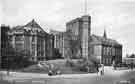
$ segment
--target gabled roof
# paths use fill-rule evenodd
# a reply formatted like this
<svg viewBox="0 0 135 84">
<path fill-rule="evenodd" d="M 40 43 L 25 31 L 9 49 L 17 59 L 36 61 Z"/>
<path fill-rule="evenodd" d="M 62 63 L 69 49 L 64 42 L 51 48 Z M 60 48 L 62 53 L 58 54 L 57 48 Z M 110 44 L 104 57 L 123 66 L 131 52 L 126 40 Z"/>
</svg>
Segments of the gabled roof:
<svg viewBox="0 0 135 84">
<path fill-rule="evenodd" d="M 33 20 L 29 22 L 25 25 L 21 26 L 23 25 L 19 26 L 21 25 L 13 27 L 11 30 L 11 31 L 18 30 L 16 31 L 20 30 L 24 30 L 29 29 L 27 30 L 31 29 L 30 30 L 35 28 L 40 30 L 46 34 L 49 34 L 47 32 L 43 30 L 39 24 L 33 19 Z"/>
<path fill-rule="evenodd" d="M 37 22 L 33 19 L 33 20 L 27 23 L 24 27 L 37 28 L 42 29 L 40 30 L 44 31 Z"/>
<path fill-rule="evenodd" d="M 118 44 L 119 46 L 119 43 L 115 40 L 111 40 L 113 39 L 106 38 L 99 36 L 93 34 L 91 37 L 92 38 L 92 42 L 96 44 Z"/>
</svg>

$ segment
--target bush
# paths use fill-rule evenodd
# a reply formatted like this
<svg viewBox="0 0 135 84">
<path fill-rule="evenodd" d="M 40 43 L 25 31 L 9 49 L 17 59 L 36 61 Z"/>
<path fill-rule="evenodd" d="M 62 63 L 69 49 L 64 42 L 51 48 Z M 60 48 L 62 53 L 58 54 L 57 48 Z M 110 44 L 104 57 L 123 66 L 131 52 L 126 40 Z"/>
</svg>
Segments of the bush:
<svg viewBox="0 0 135 84">
<path fill-rule="evenodd" d="M 86 60 L 87 59 L 80 59 L 80 61 L 79 59 L 76 65 L 76 66 L 78 69 L 78 70 L 82 71 L 87 72 L 87 71 L 90 72 L 92 73 L 97 71 L 97 68 L 95 67 L 100 67 L 96 64 L 94 64 L 94 62 Z M 89 71 L 88 71 L 88 67 L 89 67 Z"/>
<path fill-rule="evenodd" d="M 2 64 L 2 68 L 5 69 L 13 69 L 11 70 L 17 69 L 24 68 L 34 64 L 35 64 L 37 63 L 33 61 L 29 61 L 28 58 L 24 58 L 23 56 L 17 56 L 19 57 L 15 56 L 13 56 L 9 58 L 8 56 L 8 58 L 10 60 L 5 60 Z M 7 58 L 3 58 L 6 59 L 7 59 Z"/>
<path fill-rule="evenodd" d="M 73 61 L 69 59 L 70 60 L 66 60 L 66 65 L 72 67 L 75 65 Z"/>
<path fill-rule="evenodd" d="M 54 49 L 54 55 L 52 56 L 48 56 L 47 55 L 46 60 L 50 60 L 59 59 L 65 59 L 61 56 L 63 55 L 59 52 L 59 49 L 55 48 Z"/>
<path fill-rule="evenodd" d="M 19 69 L 30 66 L 31 65 L 36 64 L 36 62 L 32 61 L 30 61 L 31 56 L 30 56 L 29 52 L 28 54 L 26 50 L 22 50 L 24 51 L 15 52 L 15 54 L 11 56 L 2 56 L 2 61 L 3 59 L 2 64 L 2 68 L 5 69 L 10 69 L 14 70 L 15 69 Z"/>
</svg>

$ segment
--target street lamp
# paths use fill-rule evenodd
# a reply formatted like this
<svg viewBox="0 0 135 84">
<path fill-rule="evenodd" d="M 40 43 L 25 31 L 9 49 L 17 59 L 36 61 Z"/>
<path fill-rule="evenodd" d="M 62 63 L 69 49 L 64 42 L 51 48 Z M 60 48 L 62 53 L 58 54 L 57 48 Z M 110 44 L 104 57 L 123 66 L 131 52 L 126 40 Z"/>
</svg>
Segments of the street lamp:
<svg viewBox="0 0 135 84">
<path fill-rule="evenodd" d="M 6 58 L 7 60 L 7 75 L 9 75 L 9 66 L 8 61 L 8 57 Z"/>
<path fill-rule="evenodd" d="M 116 69 L 115 62 L 115 49 L 113 43 L 112 44 L 112 68 L 113 66 L 115 70 Z"/>
</svg>

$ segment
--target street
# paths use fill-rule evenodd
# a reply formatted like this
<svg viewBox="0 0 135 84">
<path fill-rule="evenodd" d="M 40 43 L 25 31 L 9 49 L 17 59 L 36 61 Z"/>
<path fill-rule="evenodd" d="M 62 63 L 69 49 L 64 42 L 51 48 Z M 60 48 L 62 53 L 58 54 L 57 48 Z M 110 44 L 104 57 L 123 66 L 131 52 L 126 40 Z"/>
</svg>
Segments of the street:
<svg viewBox="0 0 135 84">
<path fill-rule="evenodd" d="M 25 84 L 44 84 L 46 82 L 48 84 L 76 84 L 74 83 L 79 84 L 115 84 L 116 82 L 125 80 L 131 78 L 135 77 L 135 71 L 127 70 L 113 70 L 112 67 L 106 67 L 104 68 L 105 72 L 104 75 L 101 76 L 98 72 L 98 75 L 97 73 L 81 74 L 66 74 L 51 76 L 46 75 L 48 74 L 31 73 L 14 72 L 12 72 L 11 71 L 10 76 L 6 76 L 5 79 L 10 81 L 14 81 L 18 83 L 17 84 L 20 82 Z M 7 72 L 2 72 L 5 73 Z M 129 75 L 130 73 L 130 77 Z"/>
</svg>

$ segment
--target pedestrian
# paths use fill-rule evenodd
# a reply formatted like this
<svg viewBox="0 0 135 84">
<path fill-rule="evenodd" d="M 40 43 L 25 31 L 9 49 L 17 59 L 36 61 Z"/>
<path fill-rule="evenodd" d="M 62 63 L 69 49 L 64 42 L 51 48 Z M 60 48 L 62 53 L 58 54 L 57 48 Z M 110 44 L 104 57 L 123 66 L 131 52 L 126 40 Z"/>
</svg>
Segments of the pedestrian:
<svg viewBox="0 0 135 84">
<path fill-rule="evenodd" d="M 88 66 L 86 66 L 87 71 L 89 74 L 90 70 L 90 67 Z"/>
<path fill-rule="evenodd" d="M 103 69 L 99 68 L 99 75 L 102 75 L 102 70 Z"/>
<path fill-rule="evenodd" d="M 100 75 L 104 75 L 104 66 L 105 65 L 101 64 L 101 68 L 99 69 Z"/>
<path fill-rule="evenodd" d="M 104 64 L 102 64 L 102 75 L 104 75 Z"/>
<path fill-rule="evenodd" d="M 100 74 L 101 72 L 101 77 L 103 74 L 103 70 L 101 70 Z"/>
<path fill-rule="evenodd" d="M 116 70 L 116 64 L 114 64 L 114 70 Z"/>
<path fill-rule="evenodd" d="M 113 60 L 113 64 L 112 64 L 115 71 L 116 69 L 116 64 Z"/>
<path fill-rule="evenodd" d="M 130 65 L 132 71 L 133 69 L 133 65 L 135 64 L 132 63 Z"/>
<path fill-rule="evenodd" d="M 99 71 L 99 65 L 97 63 L 96 65 L 97 75 Z"/>
</svg>

